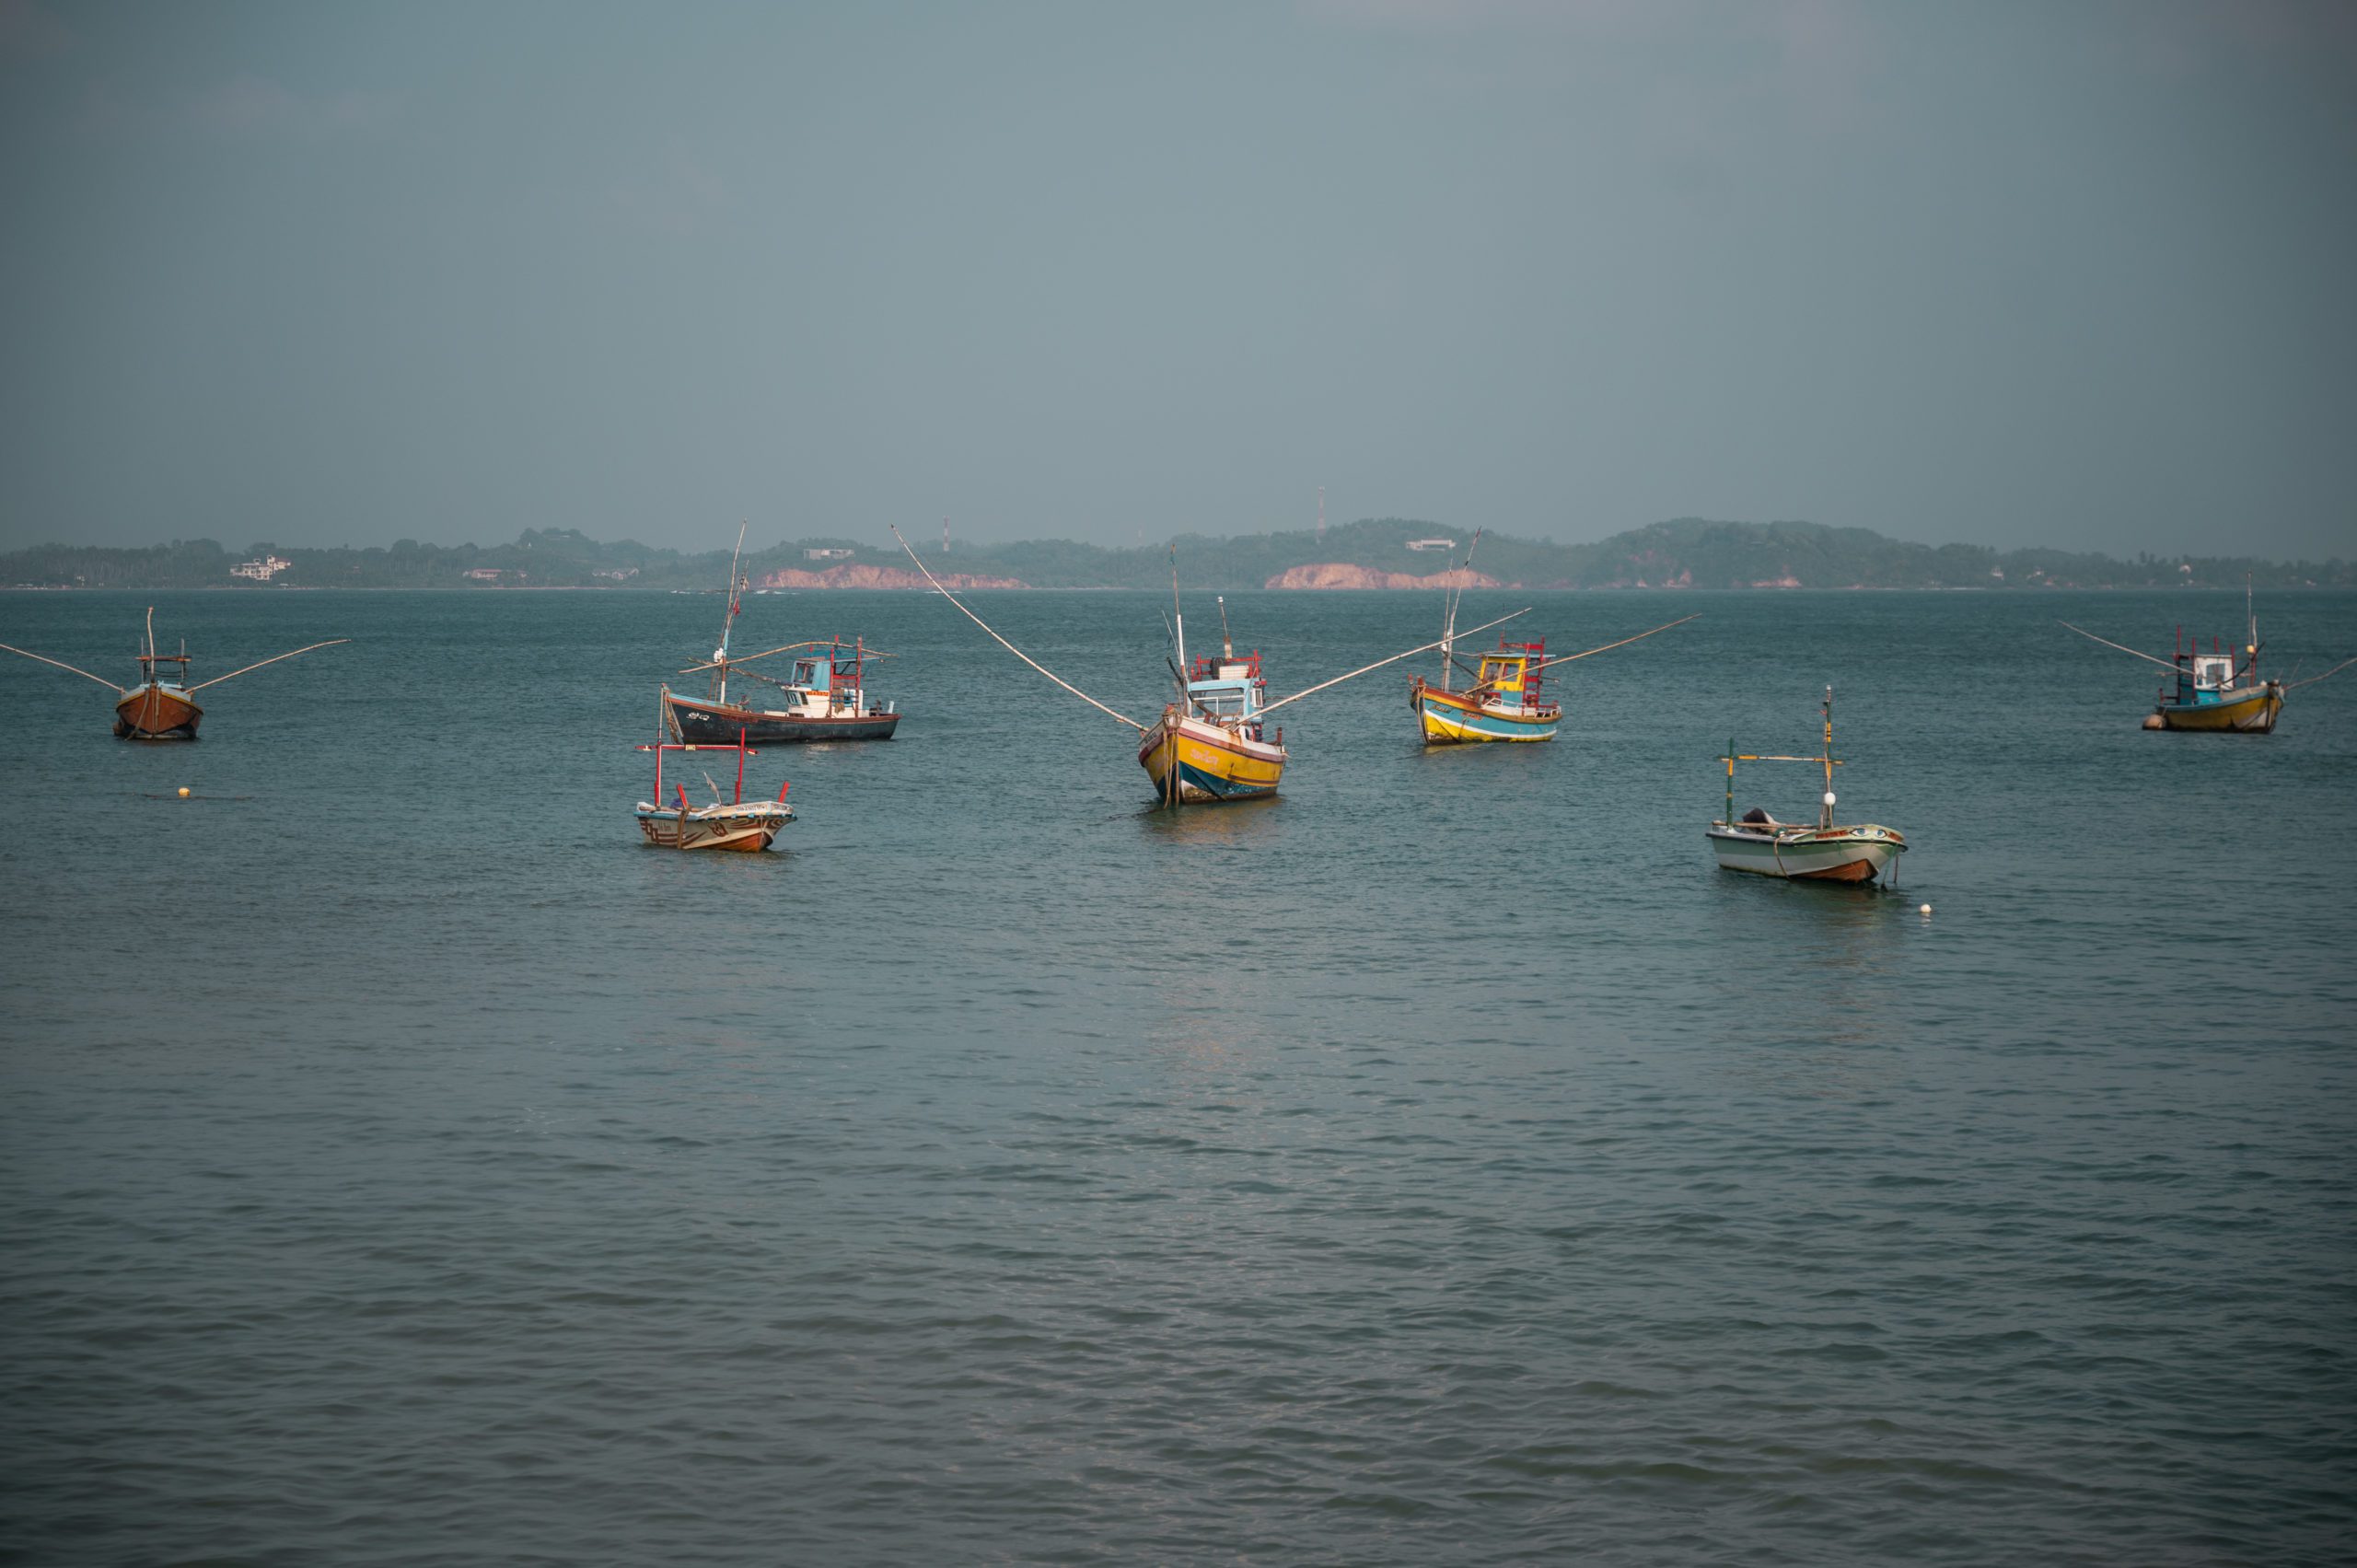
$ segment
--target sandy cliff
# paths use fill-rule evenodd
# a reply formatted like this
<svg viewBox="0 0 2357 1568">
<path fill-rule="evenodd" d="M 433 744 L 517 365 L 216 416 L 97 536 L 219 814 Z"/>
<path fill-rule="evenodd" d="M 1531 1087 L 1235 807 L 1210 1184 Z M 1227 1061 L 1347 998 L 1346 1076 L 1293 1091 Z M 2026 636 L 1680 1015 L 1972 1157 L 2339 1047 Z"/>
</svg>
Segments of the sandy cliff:
<svg viewBox="0 0 2357 1568">
<path fill-rule="evenodd" d="M 1461 587 L 1493 588 L 1505 586 L 1486 575 L 1458 569 L 1421 576 L 1330 562 L 1295 567 L 1268 579 L 1264 587 L 1274 589 L 1414 589 Z"/>
<path fill-rule="evenodd" d="M 843 564 L 817 573 L 795 569 L 772 571 L 756 580 L 757 587 L 798 589 L 840 588 L 869 589 L 927 588 L 931 587 L 920 574 L 905 569 L 861 564 Z M 942 585 L 954 590 L 994 588 L 1023 588 L 1029 586 L 1016 579 L 950 573 L 936 574 Z"/>
</svg>

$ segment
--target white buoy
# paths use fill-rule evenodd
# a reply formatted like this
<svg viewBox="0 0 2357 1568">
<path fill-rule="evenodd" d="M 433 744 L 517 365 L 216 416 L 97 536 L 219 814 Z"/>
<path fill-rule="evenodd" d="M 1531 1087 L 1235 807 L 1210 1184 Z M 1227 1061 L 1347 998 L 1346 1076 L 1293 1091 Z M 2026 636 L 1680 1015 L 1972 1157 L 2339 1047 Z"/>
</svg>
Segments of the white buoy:
<svg viewBox="0 0 2357 1568">
<path fill-rule="evenodd" d="M 1933 907 L 1929 902 L 1920 905 L 1920 913 L 1924 916 L 1930 916 L 1933 912 Z"/>
<path fill-rule="evenodd" d="M 1825 793 L 1822 798 L 1824 806 L 1829 808 L 1836 805 L 1836 796 L 1831 791 Z"/>
</svg>

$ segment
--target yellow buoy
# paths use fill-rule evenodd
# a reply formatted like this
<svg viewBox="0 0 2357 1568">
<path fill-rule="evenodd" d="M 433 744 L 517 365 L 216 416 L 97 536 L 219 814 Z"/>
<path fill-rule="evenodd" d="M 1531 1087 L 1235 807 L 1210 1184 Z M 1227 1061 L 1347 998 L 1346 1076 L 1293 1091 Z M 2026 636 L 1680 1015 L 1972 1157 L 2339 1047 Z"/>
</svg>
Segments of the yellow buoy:
<svg viewBox="0 0 2357 1568">
<path fill-rule="evenodd" d="M 191 793 L 188 786 L 180 786 L 178 790 L 178 796 L 182 798 L 188 798 Z"/>
</svg>

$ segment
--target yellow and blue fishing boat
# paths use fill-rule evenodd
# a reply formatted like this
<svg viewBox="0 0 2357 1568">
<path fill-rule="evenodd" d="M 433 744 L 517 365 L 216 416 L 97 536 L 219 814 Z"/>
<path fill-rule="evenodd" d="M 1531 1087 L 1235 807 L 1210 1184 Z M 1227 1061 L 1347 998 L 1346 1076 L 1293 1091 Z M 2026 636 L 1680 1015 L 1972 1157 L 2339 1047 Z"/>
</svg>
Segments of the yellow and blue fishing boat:
<svg viewBox="0 0 2357 1568">
<path fill-rule="evenodd" d="M 1158 799 L 1179 804 L 1237 800 L 1274 795 L 1287 760 L 1280 728 L 1268 732 L 1260 717 L 1267 700 L 1259 651 L 1238 658 L 1225 635 L 1223 600 L 1223 651 L 1221 656 L 1194 661 L 1181 685 L 1186 705 L 1167 704 L 1159 721 L 1144 730 L 1137 753 L 1139 763 L 1154 781 Z"/>
<path fill-rule="evenodd" d="M 1543 700 L 1541 691 L 1546 662 L 1544 640 L 1515 642 L 1502 638 L 1498 649 L 1480 656 L 1473 687 L 1457 692 L 1447 686 L 1449 658 L 1445 656 L 1441 686 L 1434 687 L 1419 677 L 1411 678 L 1410 705 L 1419 715 L 1423 743 L 1429 745 L 1488 742 L 1542 742 L 1553 739 L 1561 713 L 1560 703 Z"/>
<path fill-rule="evenodd" d="M 1418 715 L 1422 742 L 1427 746 L 1491 742 L 1545 742 L 1554 738 L 1562 711 L 1560 703 L 1542 697 L 1545 669 L 1631 644 L 1698 617 L 1690 615 L 1644 633 L 1574 655 L 1548 657 L 1544 640 L 1511 641 L 1503 633 L 1496 650 L 1480 655 L 1470 687 L 1453 691 L 1450 680 L 1457 670 L 1455 620 L 1481 535 L 1477 529 L 1462 567 L 1453 567 L 1445 580 L 1445 612 L 1438 685 L 1418 676 L 1410 678 L 1410 706 Z"/>
<path fill-rule="evenodd" d="M 2357 660 L 2346 660 L 2317 676 L 2290 682 L 2258 675 L 2258 656 L 2264 645 L 2258 633 L 2255 612 L 2247 581 L 2247 638 L 2237 649 L 2225 649 L 2215 636 L 2207 653 L 2178 626 L 2172 658 L 2165 660 L 2105 639 L 2066 621 L 2061 623 L 2090 640 L 2169 669 L 2174 679 L 2158 691 L 2154 710 L 2142 722 L 2144 729 L 2219 733 L 2271 734 L 2290 691 L 2335 675 Z"/>
</svg>

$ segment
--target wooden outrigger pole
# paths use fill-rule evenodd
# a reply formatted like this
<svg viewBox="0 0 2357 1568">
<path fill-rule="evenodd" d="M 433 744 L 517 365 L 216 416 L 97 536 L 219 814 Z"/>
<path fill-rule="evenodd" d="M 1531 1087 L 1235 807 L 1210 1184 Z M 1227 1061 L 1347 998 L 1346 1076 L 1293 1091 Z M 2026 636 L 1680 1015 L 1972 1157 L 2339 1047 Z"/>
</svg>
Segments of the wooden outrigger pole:
<svg viewBox="0 0 2357 1568">
<path fill-rule="evenodd" d="M 1699 618 L 1701 612 L 1695 612 L 1638 634 L 1575 654 L 1552 656 L 1534 661 L 1528 673 L 1536 673 L 1559 664 L 1571 662 L 1626 645 Z M 1489 686 L 1492 682 L 1484 682 L 1468 690 L 1478 691 Z"/>
<path fill-rule="evenodd" d="M 69 671 L 105 686 L 121 695 L 128 690 L 92 673 L 64 662 L 6 644 L 0 644 L 0 649 Z"/>
<path fill-rule="evenodd" d="M 1284 705 L 1374 670 L 1441 646 L 1447 638 L 1429 643 L 1363 667 L 1265 705 L 1260 712 L 1264 714 Z M 1457 634 L 1468 637 L 1528 613 L 1531 607 L 1525 608 Z"/>
<path fill-rule="evenodd" d="M 349 643 L 349 638 L 338 638 L 312 645 L 266 659 L 218 677 L 184 688 L 185 691 L 192 693 L 272 664 L 324 647 Z"/>
<path fill-rule="evenodd" d="M 1109 707 L 1046 668 L 993 629 L 936 579 L 900 534 L 896 525 L 890 530 L 928 582 L 944 597 L 990 636 L 1023 662 L 1060 687 L 1118 721 L 1144 734 L 1148 726 Z"/>
</svg>

